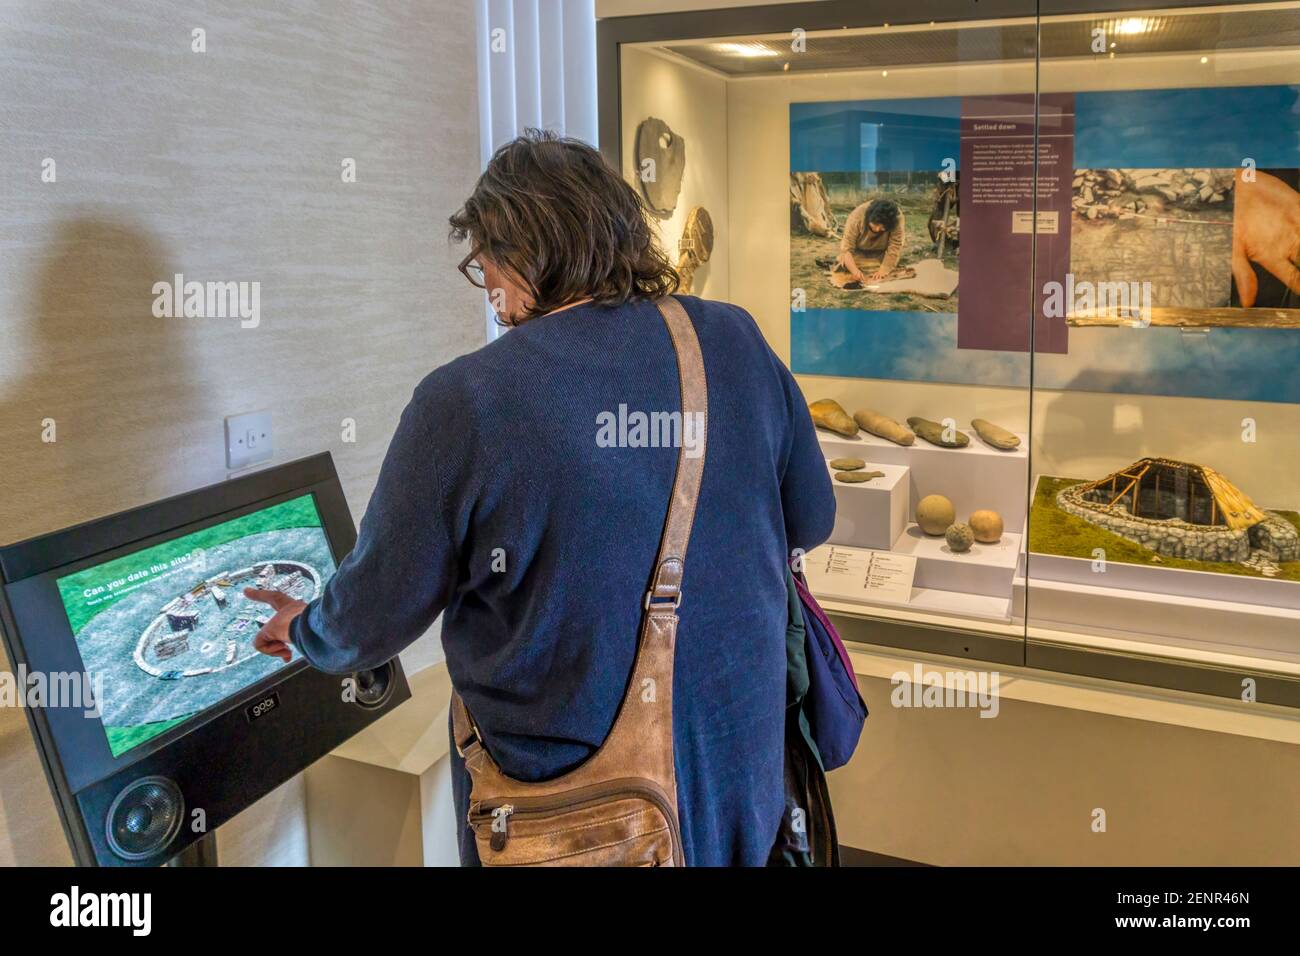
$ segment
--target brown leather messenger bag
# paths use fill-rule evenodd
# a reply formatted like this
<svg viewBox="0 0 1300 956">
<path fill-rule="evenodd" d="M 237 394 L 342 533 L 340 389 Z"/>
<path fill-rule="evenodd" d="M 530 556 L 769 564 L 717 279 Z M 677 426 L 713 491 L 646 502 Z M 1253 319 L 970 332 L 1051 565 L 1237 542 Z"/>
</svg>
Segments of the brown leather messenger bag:
<svg viewBox="0 0 1300 956">
<path fill-rule="evenodd" d="M 676 298 L 666 297 L 656 303 L 667 325 L 676 354 L 681 390 L 681 440 L 672 494 L 644 605 L 633 671 L 613 727 L 603 745 L 581 767 L 546 782 L 521 782 L 504 775 L 487 750 L 459 694 L 453 694 L 451 706 L 455 741 L 472 781 L 468 818 L 482 864 L 489 866 L 684 866 L 674 764 L 672 697 L 675 643 L 685 559 L 704 466 L 707 425 L 707 388 L 702 356 L 693 324 Z M 686 455 L 688 423 L 698 423 L 698 458 Z"/>
</svg>

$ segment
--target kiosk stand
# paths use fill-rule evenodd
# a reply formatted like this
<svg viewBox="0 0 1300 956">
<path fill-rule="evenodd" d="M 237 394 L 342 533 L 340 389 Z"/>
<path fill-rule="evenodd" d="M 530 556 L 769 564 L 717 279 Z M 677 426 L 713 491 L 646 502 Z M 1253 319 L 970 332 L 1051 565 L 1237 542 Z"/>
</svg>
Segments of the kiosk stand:
<svg viewBox="0 0 1300 956">
<path fill-rule="evenodd" d="M 330 675 L 314 670 L 299 655 L 287 663 L 254 651 L 251 642 L 270 610 L 242 595 L 246 586 L 277 590 L 307 601 L 317 596 L 355 542 L 356 532 L 330 456 L 321 454 L 0 549 L 0 625 L 14 669 L 48 688 L 47 699 L 25 709 L 75 860 L 82 865 L 217 865 L 216 828 L 410 697 L 405 675 L 396 659 L 362 674 Z"/>
</svg>

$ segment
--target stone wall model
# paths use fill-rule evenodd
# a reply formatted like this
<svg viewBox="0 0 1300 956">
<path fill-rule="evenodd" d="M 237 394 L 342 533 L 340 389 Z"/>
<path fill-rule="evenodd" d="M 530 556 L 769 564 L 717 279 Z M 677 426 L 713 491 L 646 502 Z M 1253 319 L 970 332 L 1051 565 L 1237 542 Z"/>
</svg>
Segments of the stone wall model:
<svg viewBox="0 0 1300 956">
<path fill-rule="evenodd" d="M 1122 507 L 1091 502 L 1083 498 L 1080 485 L 1064 489 L 1057 494 L 1057 504 L 1063 510 L 1164 556 L 1200 561 L 1241 562 L 1250 558 L 1253 529 L 1234 530 L 1223 526 L 1209 526 L 1192 524 L 1180 519 L 1148 519 L 1135 516 Z M 1290 524 L 1278 516 L 1278 521 Z"/>
<path fill-rule="evenodd" d="M 1278 514 L 1269 514 L 1265 521 L 1249 529 L 1249 534 L 1252 546 L 1262 551 L 1274 561 L 1293 561 L 1300 560 L 1300 531 L 1290 521 Z"/>
</svg>

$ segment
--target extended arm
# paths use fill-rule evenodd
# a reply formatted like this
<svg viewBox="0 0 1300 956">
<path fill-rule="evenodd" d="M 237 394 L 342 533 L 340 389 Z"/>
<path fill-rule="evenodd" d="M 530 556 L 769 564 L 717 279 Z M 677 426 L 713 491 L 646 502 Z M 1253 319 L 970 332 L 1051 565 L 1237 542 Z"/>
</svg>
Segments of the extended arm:
<svg viewBox="0 0 1300 956">
<path fill-rule="evenodd" d="M 276 607 L 276 614 L 254 640 L 260 651 L 285 656 L 289 640 L 313 666 L 330 673 L 345 673 L 382 664 L 424 634 L 448 602 L 455 584 L 455 549 L 445 515 L 435 460 L 436 448 L 428 421 L 431 416 L 416 397 L 404 412 L 385 459 L 353 549 L 318 599 L 307 605 L 251 595 Z"/>
</svg>

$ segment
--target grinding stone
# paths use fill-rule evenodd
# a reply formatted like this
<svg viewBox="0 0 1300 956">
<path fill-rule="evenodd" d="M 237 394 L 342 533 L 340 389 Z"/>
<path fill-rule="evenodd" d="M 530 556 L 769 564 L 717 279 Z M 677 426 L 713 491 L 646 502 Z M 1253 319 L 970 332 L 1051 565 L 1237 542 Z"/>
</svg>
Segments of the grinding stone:
<svg viewBox="0 0 1300 956">
<path fill-rule="evenodd" d="M 943 535 L 947 529 L 955 520 L 955 509 L 951 501 L 944 496 L 935 494 L 925 496 L 918 504 L 916 511 L 916 520 L 918 525 L 924 533 L 933 536 Z"/>
<path fill-rule="evenodd" d="M 949 526 L 944 534 L 948 545 L 953 552 L 961 553 L 969 550 L 974 542 L 974 535 L 970 525 L 959 522 Z"/>
<path fill-rule="evenodd" d="M 878 471 L 838 471 L 833 475 L 836 480 L 846 483 L 860 483 L 865 482 L 877 477 L 883 477 L 885 473 Z"/>
<path fill-rule="evenodd" d="M 995 543 L 1000 540 L 1004 529 L 1004 523 L 1002 517 L 995 511 L 988 509 L 982 509 L 974 512 L 970 515 L 968 522 L 973 532 L 976 541 L 983 543 Z"/>
<path fill-rule="evenodd" d="M 945 428 L 941 423 L 915 416 L 906 419 L 913 432 L 932 444 L 940 447 L 951 448 L 966 447 L 970 441 L 969 436 L 953 428 L 953 441 L 946 441 L 943 436 Z"/>
<path fill-rule="evenodd" d="M 971 425 L 978 435 L 988 444 L 1001 450 L 1015 450 L 1020 444 L 1020 438 L 1010 431 L 984 419 L 979 418 L 972 420 Z"/>
<path fill-rule="evenodd" d="M 866 462 L 862 459 L 850 458 L 838 458 L 830 461 L 830 466 L 834 469 L 841 471 L 855 471 L 865 467 Z"/>
<path fill-rule="evenodd" d="M 838 403 L 830 399 L 821 399 L 809 404 L 809 410 L 813 421 L 816 426 L 836 433 L 846 437 L 856 437 L 859 430 L 856 423 Z"/>
<path fill-rule="evenodd" d="M 862 428 L 872 434 L 890 441 L 902 446 L 911 446 L 915 440 L 915 435 L 905 427 L 897 422 L 871 409 L 861 409 L 854 414 L 854 420 Z"/>
</svg>

